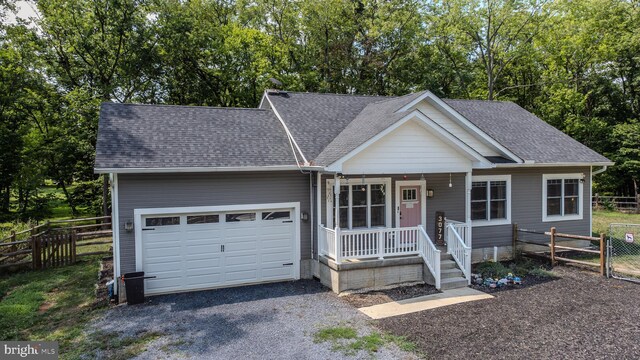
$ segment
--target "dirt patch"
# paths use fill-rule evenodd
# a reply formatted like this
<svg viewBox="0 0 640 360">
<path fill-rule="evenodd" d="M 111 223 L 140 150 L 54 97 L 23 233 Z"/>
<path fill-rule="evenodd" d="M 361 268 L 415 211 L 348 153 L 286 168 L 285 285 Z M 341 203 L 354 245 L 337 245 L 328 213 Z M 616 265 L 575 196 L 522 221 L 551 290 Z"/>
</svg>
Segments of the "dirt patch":
<svg viewBox="0 0 640 360">
<path fill-rule="evenodd" d="M 387 289 L 370 291 L 362 293 L 355 293 L 347 295 L 341 297 L 344 301 L 357 308 L 365 307 L 412 298 L 422 296 L 434 294 L 440 292 L 433 286 L 425 284 L 416 284 L 418 285 L 407 286 L 403 286 Z"/>
<path fill-rule="evenodd" d="M 49 310 L 54 304 L 49 302 L 45 302 L 41 304 L 38 309 L 38 312 L 42 314 Z"/>
<path fill-rule="evenodd" d="M 107 282 L 113 279 L 113 257 L 108 256 L 101 259 L 100 268 L 98 275 L 98 282 L 96 286 L 96 302 L 93 304 L 102 304 L 109 301 L 108 297 L 108 293 Z"/>
<path fill-rule="evenodd" d="M 405 336 L 416 344 L 422 352 L 439 359 L 481 358 L 502 359 L 545 359 L 562 358 L 583 359 L 606 358 L 636 358 L 640 350 L 640 327 L 636 321 L 640 316 L 640 307 L 633 306 L 633 299 L 640 299 L 640 285 L 603 277 L 595 273 L 559 265 L 552 272 L 560 278 L 553 281 L 548 281 L 516 291 L 497 291 L 492 299 L 448 306 L 412 314 L 378 320 L 376 324 L 384 330 L 399 336 Z"/>
</svg>

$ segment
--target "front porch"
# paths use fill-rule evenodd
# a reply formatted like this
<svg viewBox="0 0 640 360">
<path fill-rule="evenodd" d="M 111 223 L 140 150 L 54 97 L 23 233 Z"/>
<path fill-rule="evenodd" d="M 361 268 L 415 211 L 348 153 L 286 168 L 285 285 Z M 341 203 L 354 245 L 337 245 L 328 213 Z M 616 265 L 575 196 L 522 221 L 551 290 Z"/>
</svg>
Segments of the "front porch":
<svg viewBox="0 0 640 360">
<path fill-rule="evenodd" d="M 471 253 L 469 226 L 465 223 L 444 219 L 444 231 L 445 245 L 437 246 L 431 239 L 422 225 L 411 227 L 344 230 L 337 228 L 330 229 L 320 224 L 318 231 L 319 261 L 321 281 L 338 293 L 349 290 L 387 286 L 393 284 L 425 281 L 440 290 L 470 285 Z"/>
</svg>

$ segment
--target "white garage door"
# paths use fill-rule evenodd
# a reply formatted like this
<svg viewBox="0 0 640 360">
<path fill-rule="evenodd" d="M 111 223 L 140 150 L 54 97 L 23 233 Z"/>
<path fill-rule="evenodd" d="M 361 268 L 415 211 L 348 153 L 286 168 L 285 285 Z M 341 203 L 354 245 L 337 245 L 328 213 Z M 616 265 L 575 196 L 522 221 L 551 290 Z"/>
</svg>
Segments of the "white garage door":
<svg viewBox="0 0 640 360">
<path fill-rule="evenodd" d="M 147 275 L 157 278 L 145 280 L 145 291 L 146 295 L 264 282 L 295 279 L 297 257 L 295 253 L 295 221 L 293 209 L 266 209 L 259 210 L 228 212 L 209 212 L 178 214 L 146 215 L 142 217 L 142 270 Z"/>
</svg>

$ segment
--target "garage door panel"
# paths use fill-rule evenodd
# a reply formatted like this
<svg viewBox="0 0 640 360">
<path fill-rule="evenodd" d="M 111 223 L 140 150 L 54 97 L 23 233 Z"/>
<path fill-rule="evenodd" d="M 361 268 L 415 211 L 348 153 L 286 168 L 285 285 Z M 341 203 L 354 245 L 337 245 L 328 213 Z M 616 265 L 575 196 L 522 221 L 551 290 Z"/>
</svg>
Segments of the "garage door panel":
<svg viewBox="0 0 640 360">
<path fill-rule="evenodd" d="M 239 213 L 216 212 L 218 217 L 207 218 L 211 223 L 188 224 L 186 218 L 203 220 L 200 214 L 160 215 L 150 217 L 180 217 L 180 225 L 148 227 L 154 229 L 142 232 L 143 271 L 150 276 L 157 276 L 157 279 L 146 280 L 146 294 L 163 293 L 268 281 L 295 279 L 294 266 L 282 266 L 293 262 L 296 257 L 294 253 L 295 226 L 294 222 L 285 222 L 281 219 L 270 220 L 263 217 L 262 213 L 273 213 L 273 210 L 258 210 Z"/>
<path fill-rule="evenodd" d="M 225 280 L 226 284 L 235 284 L 245 282 L 255 282 L 258 280 L 257 271 L 255 268 L 250 270 L 234 270 L 230 272 L 225 272 Z"/>
</svg>

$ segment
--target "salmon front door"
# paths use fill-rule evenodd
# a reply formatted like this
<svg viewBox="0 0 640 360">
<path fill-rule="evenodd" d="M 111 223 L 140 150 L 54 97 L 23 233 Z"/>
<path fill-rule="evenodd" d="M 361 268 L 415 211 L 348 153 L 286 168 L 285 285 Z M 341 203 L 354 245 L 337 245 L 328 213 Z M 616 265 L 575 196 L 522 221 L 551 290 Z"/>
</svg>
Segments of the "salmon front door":
<svg viewBox="0 0 640 360">
<path fill-rule="evenodd" d="M 421 200 L 422 202 L 421 187 L 418 185 L 412 185 L 408 186 L 400 186 L 399 189 L 400 200 L 399 211 L 399 223 L 400 227 L 414 227 L 422 224 L 422 213 L 421 211 L 422 207 Z"/>
</svg>

